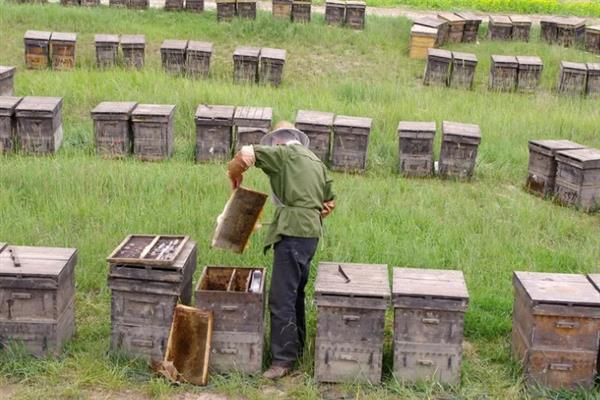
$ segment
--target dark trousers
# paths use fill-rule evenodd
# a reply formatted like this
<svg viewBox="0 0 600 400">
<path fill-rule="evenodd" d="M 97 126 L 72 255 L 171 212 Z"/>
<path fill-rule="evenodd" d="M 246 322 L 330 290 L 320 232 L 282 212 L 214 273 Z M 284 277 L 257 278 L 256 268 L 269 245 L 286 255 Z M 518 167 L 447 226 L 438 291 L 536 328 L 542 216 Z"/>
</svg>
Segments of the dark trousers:
<svg viewBox="0 0 600 400">
<path fill-rule="evenodd" d="M 308 281 L 311 261 L 316 251 L 318 242 L 317 238 L 284 237 L 274 247 L 274 260 L 269 298 L 269 303 L 271 318 L 271 345 L 272 361 L 274 365 L 291 367 L 301 354 L 304 346 L 306 329 L 305 324 L 305 287 Z"/>
</svg>

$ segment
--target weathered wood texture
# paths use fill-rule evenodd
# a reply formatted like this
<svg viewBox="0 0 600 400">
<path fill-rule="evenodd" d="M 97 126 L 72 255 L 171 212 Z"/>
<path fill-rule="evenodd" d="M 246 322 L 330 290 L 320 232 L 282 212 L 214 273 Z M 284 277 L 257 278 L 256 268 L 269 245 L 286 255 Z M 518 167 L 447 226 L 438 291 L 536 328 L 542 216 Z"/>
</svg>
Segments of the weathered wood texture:
<svg viewBox="0 0 600 400">
<path fill-rule="evenodd" d="M 15 149 L 16 121 L 14 117 L 16 108 L 22 99 L 21 97 L 0 96 L 0 155 L 11 152 Z M 0 243 L 0 251 L 3 246 Z"/>
<path fill-rule="evenodd" d="M 325 6 L 325 20 L 328 25 L 336 25 L 340 26 L 344 24 L 345 16 L 346 2 L 338 0 L 332 0 L 330 1 L 326 1 Z"/>
<path fill-rule="evenodd" d="M 574 96 L 579 96 L 584 95 L 586 91 L 587 69 L 586 64 L 563 61 L 561 61 L 560 72 L 558 86 L 558 92 L 564 94 Z"/>
<path fill-rule="evenodd" d="M 529 17 L 518 15 L 511 15 L 510 18 L 512 25 L 512 40 L 517 41 L 522 41 L 529 42 L 532 23 L 531 19 Z"/>
<path fill-rule="evenodd" d="M 50 58 L 50 40 L 51 34 L 50 32 L 36 31 L 30 31 L 32 30 L 26 32 L 24 36 L 25 58 L 25 62 L 27 69 L 43 69 L 48 68 Z"/>
<path fill-rule="evenodd" d="M 173 74 L 183 74 L 186 66 L 186 50 L 189 42 L 185 40 L 165 40 L 162 44 L 160 50 L 163 69 L 167 72 Z"/>
<path fill-rule="evenodd" d="M 272 11 L 273 17 L 290 20 L 292 13 L 292 0 L 272 0 Z"/>
<path fill-rule="evenodd" d="M 80 0 L 81 2 L 81 6 L 93 7 L 101 5 L 100 4 L 100 0 Z"/>
<path fill-rule="evenodd" d="M 489 90 L 508 92 L 515 90 L 517 84 L 518 70 L 518 62 L 516 57 L 512 56 L 496 55 L 492 55 L 491 60 L 489 80 Z"/>
<path fill-rule="evenodd" d="M 264 341 L 265 275 L 265 268 L 251 268 L 206 266 L 195 290 L 196 307 L 212 311 L 214 315 L 214 329 L 210 363 L 213 371 L 220 373 L 239 371 L 252 374 L 260 373 L 262 369 Z"/>
<path fill-rule="evenodd" d="M 14 91 L 14 76 L 16 71 L 16 67 L 4 66 L 0 66 L 0 96 L 12 96 Z"/>
<path fill-rule="evenodd" d="M 512 39 L 512 34 L 513 24 L 508 16 L 495 16 L 489 15 L 488 32 L 490 40 L 503 40 L 507 41 Z"/>
<path fill-rule="evenodd" d="M 186 0 L 185 3 L 185 9 L 186 11 L 195 12 L 203 12 L 204 10 L 204 0 Z"/>
<path fill-rule="evenodd" d="M 455 88 L 465 89 L 469 90 L 472 89 L 474 80 L 475 72 L 478 61 L 475 54 L 459 52 L 452 52 L 452 62 L 451 71 L 449 79 L 449 86 Z"/>
<path fill-rule="evenodd" d="M 555 17 L 545 17 L 540 20 L 541 32 L 541 39 L 546 42 L 551 44 L 556 43 L 557 39 L 557 25 Z"/>
<path fill-rule="evenodd" d="M 518 69 L 517 84 L 517 90 L 523 92 L 533 92 L 537 90 L 543 69 L 543 62 L 539 57 L 531 56 L 517 56 Z"/>
<path fill-rule="evenodd" d="M 437 29 L 418 25 L 413 25 L 410 34 L 409 53 L 409 57 L 413 59 L 423 59 L 427 58 L 427 49 L 435 47 L 438 39 L 438 33 Z"/>
<path fill-rule="evenodd" d="M 53 32 L 50 39 L 50 44 L 51 64 L 53 69 L 60 70 L 68 70 L 76 68 L 75 67 L 76 33 L 71 33 Z"/>
<path fill-rule="evenodd" d="M 557 38 L 556 42 L 560 45 L 567 47 L 572 47 L 582 45 L 585 39 L 585 19 L 574 17 L 565 18 L 561 17 L 559 18 L 555 18 L 557 29 Z"/>
<path fill-rule="evenodd" d="M 256 13 L 257 5 L 256 0 L 237 0 L 236 5 L 237 9 L 236 10 L 238 16 L 242 18 L 251 19 L 256 19 Z"/>
<path fill-rule="evenodd" d="M 121 47 L 123 54 L 123 62 L 125 66 L 138 68 L 139 69 L 144 66 L 145 58 L 145 35 L 121 35 Z"/>
<path fill-rule="evenodd" d="M 586 211 L 591 212 L 600 209 L 600 150 L 596 149 L 587 148 L 581 149 L 560 151 L 556 153 L 557 169 L 555 187 L 555 193 L 557 201 L 563 204 L 570 205 L 575 205 Z"/>
<path fill-rule="evenodd" d="M 423 26 L 435 29 L 437 29 L 438 32 L 436 44 L 436 47 L 440 47 L 446 44 L 448 36 L 449 30 L 449 26 L 448 22 L 440 18 L 434 17 L 422 17 L 414 20 L 415 25 Z"/>
<path fill-rule="evenodd" d="M 127 7 L 133 9 L 148 9 L 149 7 L 149 0 L 127 0 Z"/>
<path fill-rule="evenodd" d="M 476 163 L 478 149 L 481 139 L 480 129 L 478 125 L 443 121 L 442 126 L 442 141 L 439 164 L 439 174 L 443 177 L 452 177 L 462 179 L 469 179 L 473 176 Z"/>
<path fill-rule="evenodd" d="M 269 107 L 259 107 L 239 106 L 241 107 L 236 107 L 234 115 L 234 125 L 238 127 L 244 127 L 261 128 L 267 130 L 271 130 L 273 115 L 273 109 Z"/>
<path fill-rule="evenodd" d="M 182 11 L 184 8 L 184 0 L 165 0 L 164 10 L 168 11 Z"/>
<path fill-rule="evenodd" d="M 436 85 L 447 86 L 451 72 L 452 60 L 452 53 L 446 50 L 429 48 L 427 51 L 427 63 L 425 68 L 423 84 L 428 85 Z"/>
<path fill-rule="evenodd" d="M 60 0 L 60 4 L 63 6 L 78 6 L 80 5 L 80 1 L 78 0 Z"/>
<path fill-rule="evenodd" d="M 366 3 L 362 1 L 347 1 L 346 3 L 345 24 L 351 28 L 355 29 L 360 30 L 364 29 L 365 23 Z"/>
<path fill-rule="evenodd" d="M 196 161 L 200 162 L 214 160 L 228 160 L 231 154 L 233 135 L 233 118 L 235 110 L 235 106 L 207 105 L 199 105 L 195 114 L 196 128 Z"/>
<path fill-rule="evenodd" d="M 600 96 L 600 63 L 587 63 L 587 72 L 586 95 L 595 97 Z"/>
<path fill-rule="evenodd" d="M 99 34 L 95 35 L 96 63 L 98 67 L 113 67 L 117 65 L 118 57 L 119 35 L 105 34 Z"/>
<path fill-rule="evenodd" d="M 415 177 L 432 176 L 434 167 L 434 157 L 433 142 L 436 131 L 436 126 L 435 122 L 419 122 L 401 121 L 398 126 L 399 148 L 399 172 L 410 177 Z"/>
<path fill-rule="evenodd" d="M 260 48 L 245 46 L 240 46 L 235 49 L 233 56 L 234 67 L 233 78 L 235 83 L 255 83 L 258 79 Z"/>
<path fill-rule="evenodd" d="M 280 86 L 282 79 L 284 66 L 286 59 L 286 50 L 269 48 L 262 48 L 260 54 L 260 59 L 259 82 L 266 84 L 270 84 L 274 86 Z"/>
<path fill-rule="evenodd" d="M 466 21 L 461 17 L 456 14 L 449 12 L 442 12 L 438 14 L 438 18 L 445 20 L 448 24 L 449 29 L 447 39 L 448 43 L 458 43 L 462 41 Z"/>
<path fill-rule="evenodd" d="M 63 139 L 63 135 L 61 114 L 63 99 L 55 97 L 26 97 L 16 106 L 15 113 L 17 128 L 17 138 L 20 148 L 24 153 L 39 154 L 51 154 L 56 152 L 60 148 Z"/>
<path fill-rule="evenodd" d="M 210 63 L 213 51 L 213 43 L 194 41 L 189 41 L 186 52 L 186 72 L 188 76 L 198 78 L 207 78 L 210 70 Z"/>
<path fill-rule="evenodd" d="M 595 26 L 590 26 L 586 27 L 585 36 L 585 49 L 589 52 L 597 54 L 600 54 L 600 24 Z"/>
<path fill-rule="evenodd" d="M 130 0 L 109 0 L 109 5 L 110 7 L 114 7 L 129 8 L 129 4 Z"/>
<path fill-rule="evenodd" d="M 138 103 L 134 102 L 102 102 L 91 111 L 91 116 L 94 122 L 94 133 L 96 148 L 96 152 L 100 155 L 107 157 L 121 157 L 129 155 L 132 151 L 132 134 L 131 113 Z"/>
<path fill-rule="evenodd" d="M 532 384 L 537 384 L 556 389 L 563 388 L 589 387 L 593 386 L 597 368 L 598 346 L 598 333 L 600 329 L 600 294 L 584 275 L 525 272 L 515 272 L 513 276 L 515 295 L 513 314 L 512 350 L 514 358 L 522 363 L 526 382 Z"/>
<path fill-rule="evenodd" d="M 310 141 L 309 145 L 309 149 L 325 163 L 328 164 L 330 159 L 331 149 L 330 151 L 334 119 L 335 117 L 334 113 L 316 111 L 300 110 L 296 114 L 295 127 L 305 133 L 308 137 Z"/>
<path fill-rule="evenodd" d="M 143 160 L 161 160 L 171 157 L 173 150 L 173 129 L 175 105 L 159 105 L 139 104 L 132 113 L 133 139 L 133 151 L 134 155 Z"/>
<path fill-rule="evenodd" d="M 236 14 L 236 4 L 235 0 L 216 0 L 217 12 L 217 19 L 220 23 L 222 21 L 226 22 L 232 20 Z"/>
<path fill-rule="evenodd" d="M 459 12 L 455 14 L 465 21 L 463 34 L 462 38 L 462 42 L 469 43 L 474 43 L 477 41 L 478 31 L 480 26 L 482 22 L 482 18 L 475 15 L 471 13 L 465 12 Z"/>
<path fill-rule="evenodd" d="M 293 2 L 292 0 L 291 19 L 294 22 L 305 23 L 309 23 L 311 20 L 311 1 L 300 1 L 294 0 Z"/>
<path fill-rule="evenodd" d="M 333 139 L 331 168 L 336 171 L 355 172 L 364 172 L 366 168 L 366 164 L 369 138 L 372 126 L 372 118 L 344 116 L 339 115 L 334 119 L 333 130 Z"/>
</svg>

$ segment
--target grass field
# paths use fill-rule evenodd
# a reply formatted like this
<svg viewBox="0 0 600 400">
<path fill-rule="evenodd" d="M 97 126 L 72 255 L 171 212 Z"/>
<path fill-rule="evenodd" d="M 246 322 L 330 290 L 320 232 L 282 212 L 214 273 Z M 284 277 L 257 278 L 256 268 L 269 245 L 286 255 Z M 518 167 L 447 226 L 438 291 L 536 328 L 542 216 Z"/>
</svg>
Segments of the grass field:
<svg viewBox="0 0 600 400">
<path fill-rule="evenodd" d="M 600 214 L 589 215 L 533 197 L 522 190 L 527 168 L 527 140 L 558 137 L 600 148 L 600 100 L 562 98 L 553 93 L 560 60 L 599 61 L 597 56 L 540 43 L 537 30 L 531 43 L 481 43 L 453 47 L 478 54 L 476 88 L 471 92 L 421 86 L 423 62 L 407 59 L 409 20 L 369 17 L 365 32 L 326 27 L 318 14 L 310 25 L 288 24 L 261 13 L 257 20 L 218 25 L 212 12 L 194 15 L 158 11 L 135 12 L 105 8 L 85 9 L 0 4 L 0 65 L 17 65 L 16 95 L 64 96 L 63 118 L 65 135 L 64 147 L 54 157 L 0 156 L 0 240 L 15 244 L 78 247 L 76 308 L 77 333 L 61 358 L 36 360 L 11 352 L 0 353 L 0 384 L 15 384 L 15 398 L 86 398 L 92 390 L 107 392 L 131 389 L 160 399 L 179 392 L 205 390 L 189 386 L 174 388 L 151 374 L 144 364 L 108 354 L 110 323 L 110 296 L 105 258 L 127 233 L 186 233 L 199 242 L 199 274 L 204 264 L 269 266 L 272 258 L 261 254 L 262 231 L 255 235 L 251 248 L 242 256 L 208 249 L 214 222 L 229 194 L 224 164 L 196 165 L 193 161 L 195 130 L 193 116 L 198 103 L 273 106 L 276 119 L 293 119 L 297 109 L 312 109 L 375 118 L 368 156 L 368 172 L 363 176 L 334 174 L 339 207 L 326 223 L 326 235 L 315 259 L 464 270 L 472 301 L 466 316 L 466 346 L 461 387 L 447 388 L 426 384 L 405 387 L 391 377 L 391 318 L 388 322 L 384 385 L 373 387 L 343 386 L 334 389 L 313 384 L 312 351 L 307 351 L 298 376 L 273 387 L 258 379 L 240 376 L 213 377 L 208 390 L 254 399 L 278 398 L 272 390 L 288 393 L 281 398 L 315 399 L 338 391 L 356 399 L 429 398 L 449 399 L 600 398 L 600 392 L 546 392 L 522 387 L 519 368 L 509 358 L 512 300 L 511 271 L 596 272 L 600 267 Z M 92 124 L 88 113 L 98 102 L 123 100 L 177 105 L 175 130 L 176 150 L 172 160 L 158 163 L 102 160 L 94 155 Z M 474 181 L 463 183 L 435 179 L 409 180 L 398 177 L 396 125 L 402 120 L 449 120 L 480 124 L 483 136 Z M 77 69 L 71 72 L 31 71 L 24 70 L 22 36 L 27 29 L 78 32 Z M 281 88 L 238 86 L 231 84 L 233 48 L 239 44 L 286 48 L 289 55 Z M 490 54 L 539 55 L 545 62 L 541 91 L 534 95 L 491 93 L 486 88 Z M 214 41 L 215 49 L 210 79 L 199 81 L 165 75 L 160 66 L 159 46 L 167 37 Z M 93 33 L 145 33 L 148 43 L 145 68 L 140 72 L 118 69 L 101 71 L 94 68 Z M 267 179 L 258 171 L 249 171 L 246 185 L 268 191 Z M 309 303 L 309 337 L 314 338 L 315 307 Z M 273 209 L 269 204 L 263 222 L 268 222 Z"/>
</svg>

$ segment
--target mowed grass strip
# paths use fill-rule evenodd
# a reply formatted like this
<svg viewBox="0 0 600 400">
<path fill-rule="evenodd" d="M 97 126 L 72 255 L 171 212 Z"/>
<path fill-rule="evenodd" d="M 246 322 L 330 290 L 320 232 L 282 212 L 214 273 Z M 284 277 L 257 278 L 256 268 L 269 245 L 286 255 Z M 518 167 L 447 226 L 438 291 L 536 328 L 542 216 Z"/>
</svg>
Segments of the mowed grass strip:
<svg viewBox="0 0 600 400">
<path fill-rule="evenodd" d="M 94 9 L 0 4 L 0 65 L 17 65 L 16 95 L 64 96 L 63 121 L 66 141 L 56 157 L 0 156 L 0 240 L 16 244 L 75 247 L 79 249 L 76 308 L 78 333 L 59 359 L 34 360 L 12 352 L 0 353 L 0 381 L 18 383 L 17 398 L 85 397 L 89 390 L 116 391 L 135 388 L 155 397 L 166 397 L 176 392 L 201 390 L 188 386 L 173 388 L 151 374 L 144 364 L 108 353 L 110 329 L 110 293 L 106 286 L 107 270 L 105 257 L 128 233 L 186 233 L 199 242 L 199 274 L 204 264 L 271 266 L 271 256 L 261 254 L 262 231 L 253 237 L 251 248 L 242 256 L 208 249 L 215 221 L 230 194 L 224 164 L 195 165 L 193 161 L 195 134 L 193 115 L 199 103 L 274 106 L 275 119 L 293 119 L 297 109 L 312 109 L 375 118 L 365 176 L 333 174 L 340 206 L 326 224 L 326 234 L 315 260 L 335 260 L 464 270 L 472 300 L 466 316 L 466 345 L 462 387 L 444 388 L 429 384 L 405 386 L 391 378 L 391 312 L 388 316 L 384 384 L 378 387 L 344 385 L 335 389 L 357 398 L 523 398 L 538 395 L 560 398 L 588 398 L 597 394 L 524 391 L 518 367 L 510 359 L 512 294 L 511 271 L 596 272 L 600 258 L 600 217 L 561 207 L 525 193 L 522 189 L 527 170 L 527 140 L 558 137 L 600 148 L 599 100 L 559 97 L 554 92 L 560 60 L 597 61 L 598 57 L 580 51 L 541 44 L 536 30 L 531 43 L 491 42 L 480 38 L 479 44 L 452 47 L 476 53 L 480 60 L 474 91 L 424 87 L 421 83 L 424 62 L 406 58 L 410 20 L 369 17 L 364 33 L 325 26 L 320 15 L 309 25 L 289 24 L 260 12 L 257 20 L 218 24 L 212 11 L 200 15 L 152 10 L 141 12 L 103 8 Z M 104 160 L 94 155 L 92 123 L 88 112 L 101 101 L 122 100 L 177 105 L 175 130 L 176 150 L 172 160 L 156 163 Z M 436 179 L 408 180 L 397 175 L 397 124 L 399 120 L 435 120 L 438 124 L 437 149 L 442 119 L 480 124 L 483 136 L 474 182 L 464 183 Z M 77 69 L 70 72 L 24 70 L 22 36 L 27 29 L 78 32 Z M 233 85 L 231 53 L 237 44 L 286 48 L 288 56 L 281 88 Z M 539 55 L 545 63 L 540 93 L 529 95 L 492 93 L 486 89 L 490 54 Z M 164 39 L 210 40 L 216 45 L 209 80 L 194 80 L 166 75 L 161 69 L 159 47 Z M 146 66 L 142 71 L 95 69 L 94 33 L 144 33 L 147 39 Z M 280 386 L 291 398 L 316 399 L 333 389 L 314 385 L 312 347 L 310 343 L 297 378 Z M 261 379 L 236 376 L 214 377 L 209 389 L 252 399 L 267 398 Z M 249 171 L 245 185 L 268 192 L 268 182 L 260 171 Z M 316 310 L 309 304 L 309 337 L 314 338 Z M 269 204 L 262 220 L 269 223 L 273 209 Z M 312 296 L 313 271 L 308 297 Z"/>
</svg>

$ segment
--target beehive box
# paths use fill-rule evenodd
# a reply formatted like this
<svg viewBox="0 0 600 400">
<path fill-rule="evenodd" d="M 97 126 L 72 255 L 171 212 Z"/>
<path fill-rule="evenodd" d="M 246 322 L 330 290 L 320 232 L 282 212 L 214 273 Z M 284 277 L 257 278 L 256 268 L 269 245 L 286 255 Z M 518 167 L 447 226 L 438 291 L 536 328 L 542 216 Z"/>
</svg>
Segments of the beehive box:
<svg viewBox="0 0 600 400">
<path fill-rule="evenodd" d="M 237 15 L 242 18 L 251 19 L 256 19 L 256 9 L 257 7 L 256 0 L 237 0 Z"/>
<path fill-rule="evenodd" d="M 491 58 L 490 74 L 489 79 L 489 89 L 499 91 L 512 91 L 516 88 L 518 73 L 518 63 L 517 58 L 513 56 L 497 55 L 492 55 Z"/>
<path fill-rule="evenodd" d="M 419 25 L 413 25 L 410 34 L 409 57 L 413 59 L 423 59 L 427 58 L 427 49 L 435 47 L 438 39 L 438 33 L 437 29 Z"/>
<path fill-rule="evenodd" d="M 543 62 L 539 57 L 531 56 L 518 56 L 516 57 L 518 65 L 517 89 L 522 92 L 533 92 L 538 88 L 543 68 Z"/>
<path fill-rule="evenodd" d="M 204 10 L 204 0 L 185 0 L 185 7 L 186 11 L 197 12 L 203 12 Z"/>
<path fill-rule="evenodd" d="M 15 110 L 16 124 L 17 124 L 16 137 L 20 146 L 20 150 L 26 153 L 37 154 L 50 154 L 55 152 L 60 148 L 63 138 L 62 120 L 61 114 L 63 99 L 56 97 L 24 97 L 22 101 L 18 104 Z"/>
<path fill-rule="evenodd" d="M 53 32 L 50 41 L 50 51 L 52 63 L 52 68 L 58 70 L 69 70 L 75 68 L 76 33 L 71 33 Z"/>
<path fill-rule="evenodd" d="M 311 19 L 311 1 L 301 1 L 293 0 L 292 3 L 291 20 L 294 22 L 309 23 Z"/>
<path fill-rule="evenodd" d="M 474 43 L 477 41 L 478 31 L 480 26 L 482 22 L 482 18 L 475 15 L 471 13 L 465 12 L 459 12 L 455 14 L 463 19 L 465 23 L 462 39 L 462 42 L 469 43 Z"/>
<path fill-rule="evenodd" d="M 61 351 L 63 344 L 73 336 L 75 329 L 74 299 L 75 295 L 74 270 L 77 263 L 77 249 L 19 246 L 4 246 L 0 245 L 0 348 L 19 343 L 23 345 L 27 351 L 37 356 L 52 354 L 58 355 Z"/>
<path fill-rule="evenodd" d="M 585 20 L 581 18 L 573 17 L 556 19 L 557 29 L 557 44 L 567 47 L 572 47 L 583 44 L 585 37 Z"/>
<path fill-rule="evenodd" d="M 236 371 L 252 374 L 260 373 L 262 369 L 264 341 L 265 268 L 250 268 L 211 266 L 206 266 L 195 290 L 196 307 L 214 312 L 214 324 L 210 360 L 210 367 L 214 372 L 223 373 Z"/>
<path fill-rule="evenodd" d="M 449 26 L 448 22 L 442 19 L 435 17 L 422 17 L 414 20 L 414 25 L 418 25 L 427 27 L 437 29 L 438 33 L 436 43 L 436 47 L 440 47 L 444 45 L 447 41 L 449 30 Z"/>
<path fill-rule="evenodd" d="M 365 25 L 366 3 L 363 1 L 347 1 L 346 5 L 345 24 L 350 27 L 356 29 L 360 30 L 364 29 Z"/>
<path fill-rule="evenodd" d="M 80 4 L 79 0 L 60 0 L 60 4 L 63 6 L 79 6 Z"/>
<path fill-rule="evenodd" d="M 329 163 L 330 157 L 331 136 L 335 117 L 334 113 L 316 111 L 300 110 L 296 114 L 295 127 L 306 134 L 310 140 L 309 145 L 309 149 L 326 164 Z"/>
<path fill-rule="evenodd" d="M 336 171 L 355 172 L 363 172 L 366 168 L 366 163 L 369 139 L 372 126 L 372 119 L 370 118 L 337 115 L 334 121 L 333 128 L 333 139 L 331 168 Z"/>
<path fill-rule="evenodd" d="M 490 15 L 489 18 L 488 30 L 489 32 L 489 38 L 492 40 L 511 40 L 512 36 L 512 32 L 513 26 L 511 21 L 508 16 L 494 16 Z"/>
<path fill-rule="evenodd" d="M 512 40 L 517 41 L 522 41 L 529 42 L 532 23 L 531 19 L 528 17 L 520 15 L 512 15 L 508 18 L 510 18 L 512 25 Z"/>
<path fill-rule="evenodd" d="M 448 43 L 458 43 L 462 41 L 466 20 L 456 14 L 449 12 L 442 12 L 438 13 L 438 17 L 448 22 L 449 29 L 448 34 Z"/>
<path fill-rule="evenodd" d="M 22 99 L 21 97 L 0 96 L 0 155 L 6 153 L 11 152 L 15 147 L 14 141 L 16 128 L 16 121 L 14 117 L 16 107 Z"/>
<path fill-rule="evenodd" d="M 292 13 L 292 0 L 272 0 L 272 11 L 273 17 L 290 20 Z"/>
<path fill-rule="evenodd" d="M 473 175 L 475 167 L 478 149 L 481 139 L 481 133 L 478 125 L 443 121 L 442 126 L 442 141 L 439 165 L 439 174 L 443 177 L 451 177 L 463 179 L 470 179 Z"/>
<path fill-rule="evenodd" d="M 600 209 L 600 150 L 596 149 L 587 148 L 581 149 L 560 151 L 556 153 L 557 169 L 555 187 L 555 195 L 558 202 L 567 205 L 576 205 L 586 211 L 591 212 Z"/>
<path fill-rule="evenodd" d="M 557 23 L 555 17 L 544 17 L 540 19 L 541 35 L 541 39 L 546 42 L 551 44 L 556 43 L 557 39 Z"/>
<path fill-rule="evenodd" d="M 588 75 L 587 73 L 586 94 L 589 96 L 600 96 L 600 63 L 588 63 L 586 64 Z"/>
<path fill-rule="evenodd" d="M 584 95 L 586 91 L 587 69 L 586 64 L 565 61 L 561 61 L 559 80 L 558 85 L 558 92 L 563 94 L 579 96 Z"/>
<path fill-rule="evenodd" d="M 233 132 L 233 118 L 235 110 L 235 106 L 209 105 L 199 105 L 195 114 L 196 128 L 196 161 L 200 162 L 212 160 L 227 160 L 231 155 Z"/>
<path fill-rule="evenodd" d="M 416 383 L 423 380 L 436 381 L 440 383 L 456 385 L 460 383 L 464 324 L 464 314 L 468 306 L 469 296 L 462 271 L 403 268 L 393 268 L 392 302 L 394 309 L 394 376 L 402 382 Z"/>
<path fill-rule="evenodd" d="M 600 54 L 600 24 L 595 26 L 590 26 L 586 27 L 585 36 L 585 49 L 589 52 L 597 54 Z"/>
<path fill-rule="evenodd" d="M 133 141 L 133 154 L 137 157 L 143 160 L 161 160 L 171 157 L 173 150 L 173 129 L 175 105 L 158 105 L 140 104 L 132 111 Z"/>
<path fill-rule="evenodd" d="M 112 7 L 125 7 L 129 8 L 129 1 L 131 0 L 109 0 L 109 6 Z"/>
<path fill-rule="evenodd" d="M 25 33 L 24 37 L 25 57 L 25 61 L 27 69 L 44 69 L 49 66 L 50 44 L 51 32 L 35 31 L 30 30 Z"/>
<path fill-rule="evenodd" d="M 217 19 L 219 22 L 224 21 L 231 21 L 236 13 L 236 0 L 216 0 L 217 12 Z"/>
<path fill-rule="evenodd" d="M 91 116 L 94 122 L 94 131 L 96 148 L 96 152 L 100 155 L 107 157 L 121 157 L 129 155 L 132 151 L 132 137 L 131 114 L 137 104 L 136 102 L 102 102 L 91 111 Z"/>
<path fill-rule="evenodd" d="M 557 168 L 557 163 L 554 157 L 558 151 L 584 148 L 584 146 L 578 144 L 567 140 L 533 140 L 529 142 L 529 157 L 528 176 L 526 186 L 532 192 L 544 197 L 553 195 Z"/>
<path fill-rule="evenodd" d="M 252 83 L 257 82 L 258 76 L 260 48 L 245 46 L 240 46 L 235 49 L 233 56 L 234 66 L 234 83 Z"/>
<path fill-rule="evenodd" d="M 167 72 L 173 74 L 184 74 L 186 63 L 186 49 L 189 41 L 184 40 L 166 40 L 162 43 L 160 51 L 163 69 Z"/>
<path fill-rule="evenodd" d="M 427 62 L 424 74 L 424 79 L 423 83 L 426 85 L 436 85 L 447 86 L 448 84 L 451 71 L 452 61 L 452 53 L 446 50 L 429 48 L 427 51 Z"/>
<path fill-rule="evenodd" d="M 192 295 L 192 278 L 196 268 L 197 254 L 197 244 L 185 236 L 163 235 L 130 235 L 122 242 L 108 258 L 109 267 L 108 286 L 111 290 L 111 349 L 118 350 L 130 355 L 162 360 L 165 352 L 174 311 L 178 301 L 184 304 L 190 304 Z"/>
<path fill-rule="evenodd" d="M 149 7 L 149 0 L 127 0 L 127 7 L 133 9 L 148 9 Z"/>
<path fill-rule="evenodd" d="M 600 329 L 600 295 L 584 275 L 525 272 L 514 272 L 513 281 L 515 296 L 513 313 L 512 350 L 514 358 L 523 363 L 525 381 L 530 384 L 536 384 L 556 389 L 581 387 L 590 388 L 593 384 L 597 369 L 598 345 L 598 333 Z"/>
<path fill-rule="evenodd" d="M 14 76 L 16 71 L 15 67 L 0 66 L 0 96 L 13 96 Z"/>
<path fill-rule="evenodd" d="M 99 6 L 100 4 L 100 0 L 81 0 L 81 5 L 84 6 L 92 7 Z"/>
<path fill-rule="evenodd" d="M 186 53 L 186 72 L 188 76 L 200 78 L 205 78 L 208 76 L 210 69 L 210 63 L 213 51 L 213 43 L 194 41 L 189 41 Z"/>
<path fill-rule="evenodd" d="M 121 46 L 123 54 L 123 61 L 125 66 L 138 68 L 139 69 L 144 66 L 145 58 L 145 35 L 121 35 Z"/>
<path fill-rule="evenodd" d="M 184 0 L 165 0 L 164 10 L 168 11 L 182 11 L 184 8 Z"/>
<path fill-rule="evenodd" d="M 119 36 L 110 34 L 99 34 L 95 36 L 96 62 L 98 67 L 112 67 L 117 65 L 118 57 Z"/>
<path fill-rule="evenodd" d="M 433 142 L 436 131 L 436 126 L 435 122 L 421 122 L 401 121 L 398 126 L 399 146 L 399 172 L 410 177 L 418 177 L 429 176 L 433 174 L 434 166 L 434 157 Z"/>
<path fill-rule="evenodd" d="M 316 382 L 347 383 L 365 383 L 376 384 L 381 381 L 385 313 L 390 300 L 390 289 L 387 265 L 378 265 L 323 262 L 318 265 L 315 287 L 315 302 L 317 306 L 317 329 L 315 347 L 315 378 Z"/>
<path fill-rule="evenodd" d="M 274 86 L 279 86 L 282 80 L 284 66 L 286 59 L 286 50 L 282 49 L 266 48 L 262 48 L 260 52 L 260 60 L 259 81 L 264 84 L 270 84 Z"/>
<path fill-rule="evenodd" d="M 345 16 L 346 2 L 342 0 L 331 0 L 325 2 L 325 20 L 328 25 L 336 25 L 340 26 L 344 24 Z"/>
<path fill-rule="evenodd" d="M 251 107 L 244 106 L 240 107 L 237 107 L 234 114 L 234 124 L 237 128 L 235 142 L 236 140 L 236 150 L 239 150 L 243 145 L 256 144 L 260 143 L 260 139 L 271 129 L 273 112 L 271 107 Z"/>
<path fill-rule="evenodd" d="M 452 52 L 452 66 L 449 81 L 449 86 L 455 88 L 465 89 L 469 90 L 472 89 L 474 80 L 475 72 L 478 61 L 476 55 L 471 53 L 456 52 Z"/>
</svg>

